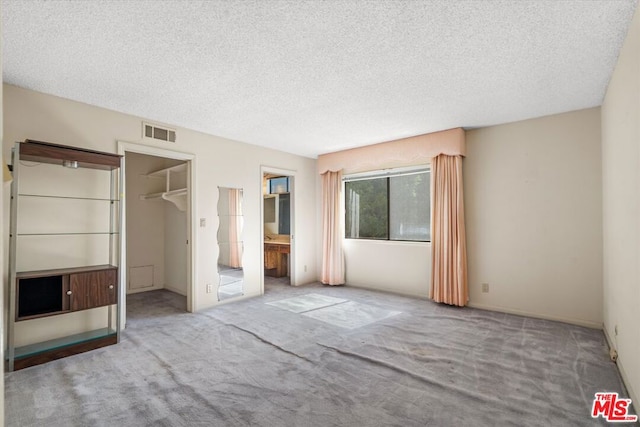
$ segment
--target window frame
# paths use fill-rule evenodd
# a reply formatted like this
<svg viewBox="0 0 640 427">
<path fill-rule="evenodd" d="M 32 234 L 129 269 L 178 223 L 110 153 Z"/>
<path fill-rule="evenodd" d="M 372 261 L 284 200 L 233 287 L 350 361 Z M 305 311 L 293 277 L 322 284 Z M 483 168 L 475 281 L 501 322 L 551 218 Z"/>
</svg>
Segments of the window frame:
<svg viewBox="0 0 640 427">
<path fill-rule="evenodd" d="M 391 238 L 391 191 L 390 178 L 425 173 L 429 175 L 429 184 L 431 182 L 431 168 L 429 164 L 408 167 L 376 170 L 366 172 L 344 175 L 342 179 L 342 190 L 343 194 L 342 201 L 343 213 L 342 211 L 343 227 L 343 239 L 362 241 L 388 242 L 411 243 L 419 244 L 432 243 L 431 235 L 429 240 L 418 240 L 396 239 Z M 380 179 L 384 177 L 387 181 L 386 184 L 387 196 L 386 202 L 387 212 L 387 238 L 362 237 L 347 237 L 346 233 L 347 203 L 346 183 L 351 182 L 366 180 Z M 430 207 L 428 215 L 428 223 L 430 229 L 431 227 L 431 213 L 432 209 Z M 431 185 L 429 185 L 429 201 L 431 206 Z"/>
<path fill-rule="evenodd" d="M 266 194 L 283 194 L 290 193 L 290 177 L 288 176 L 274 176 L 267 179 L 267 189 L 268 193 Z M 286 184 L 285 185 L 285 191 L 281 192 L 275 192 L 272 190 L 274 190 L 272 181 L 274 180 L 278 180 L 280 179 L 284 179 Z"/>
</svg>

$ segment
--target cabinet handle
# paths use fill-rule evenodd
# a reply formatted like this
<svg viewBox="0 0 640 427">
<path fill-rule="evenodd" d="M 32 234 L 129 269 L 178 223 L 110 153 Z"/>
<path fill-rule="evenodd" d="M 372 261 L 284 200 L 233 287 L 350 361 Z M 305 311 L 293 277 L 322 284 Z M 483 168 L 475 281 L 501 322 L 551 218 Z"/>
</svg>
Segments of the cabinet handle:
<svg viewBox="0 0 640 427">
<path fill-rule="evenodd" d="M 72 295 L 72 291 L 70 290 L 65 293 L 68 295 Z"/>
<path fill-rule="evenodd" d="M 114 285 L 109 285 L 109 289 L 114 289 Z"/>
</svg>

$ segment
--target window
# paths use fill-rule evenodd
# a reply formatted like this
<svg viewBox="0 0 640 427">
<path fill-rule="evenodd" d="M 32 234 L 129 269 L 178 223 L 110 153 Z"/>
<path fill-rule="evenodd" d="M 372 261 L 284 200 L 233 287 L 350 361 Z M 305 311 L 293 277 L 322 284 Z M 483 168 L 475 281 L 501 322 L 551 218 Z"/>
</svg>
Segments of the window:
<svg viewBox="0 0 640 427">
<path fill-rule="evenodd" d="M 289 193 L 290 189 L 289 177 L 288 176 L 284 177 L 280 177 L 268 179 L 268 193 L 271 194 Z"/>
<path fill-rule="evenodd" d="M 354 176 L 345 178 L 345 238 L 368 239 L 404 241 L 430 241 L 430 175 L 428 170 L 422 169 L 411 171 L 370 174 L 359 177 Z"/>
</svg>

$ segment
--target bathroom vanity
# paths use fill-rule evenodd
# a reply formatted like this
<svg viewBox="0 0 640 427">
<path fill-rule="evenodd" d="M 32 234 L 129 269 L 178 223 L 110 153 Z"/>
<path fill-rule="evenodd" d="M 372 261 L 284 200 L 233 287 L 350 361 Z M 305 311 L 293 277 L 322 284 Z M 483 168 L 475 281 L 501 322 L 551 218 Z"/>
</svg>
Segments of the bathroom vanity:
<svg viewBox="0 0 640 427">
<path fill-rule="evenodd" d="M 264 263 L 265 275 L 273 277 L 284 277 L 288 275 L 288 261 L 290 250 L 290 243 L 288 242 L 273 240 L 275 241 L 265 241 L 264 246 Z"/>
</svg>

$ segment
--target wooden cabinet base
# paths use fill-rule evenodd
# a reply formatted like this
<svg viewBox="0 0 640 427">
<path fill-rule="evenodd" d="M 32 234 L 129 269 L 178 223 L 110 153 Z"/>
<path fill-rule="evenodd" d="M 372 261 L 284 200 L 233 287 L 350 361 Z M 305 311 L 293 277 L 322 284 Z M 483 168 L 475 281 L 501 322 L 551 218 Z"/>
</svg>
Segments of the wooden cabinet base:
<svg viewBox="0 0 640 427">
<path fill-rule="evenodd" d="M 52 361 L 107 346 L 112 345 L 117 343 L 117 334 L 113 334 L 66 346 L 49 350 L 39 353 L 16 358 L 14 362 L 14 370 L 18 370 Z"/>
<path fill-rule="evenodd" d="M 287 244 L 268 244 L 264 243 L 264 261 L 265 275 L 273 277 L 284 277 L 288 275 L 288 255 L 290 252 L 290 246 Z"/>
<path fill-rule="evenodd" d="M 276 268 L 269 268 L 265 267 L 265 275 L 278 278 L 287 276 L 288 271 L 288 258 L 287 254 L 277 253 L 276 252 L 277 258 Z"/>
</svg>

